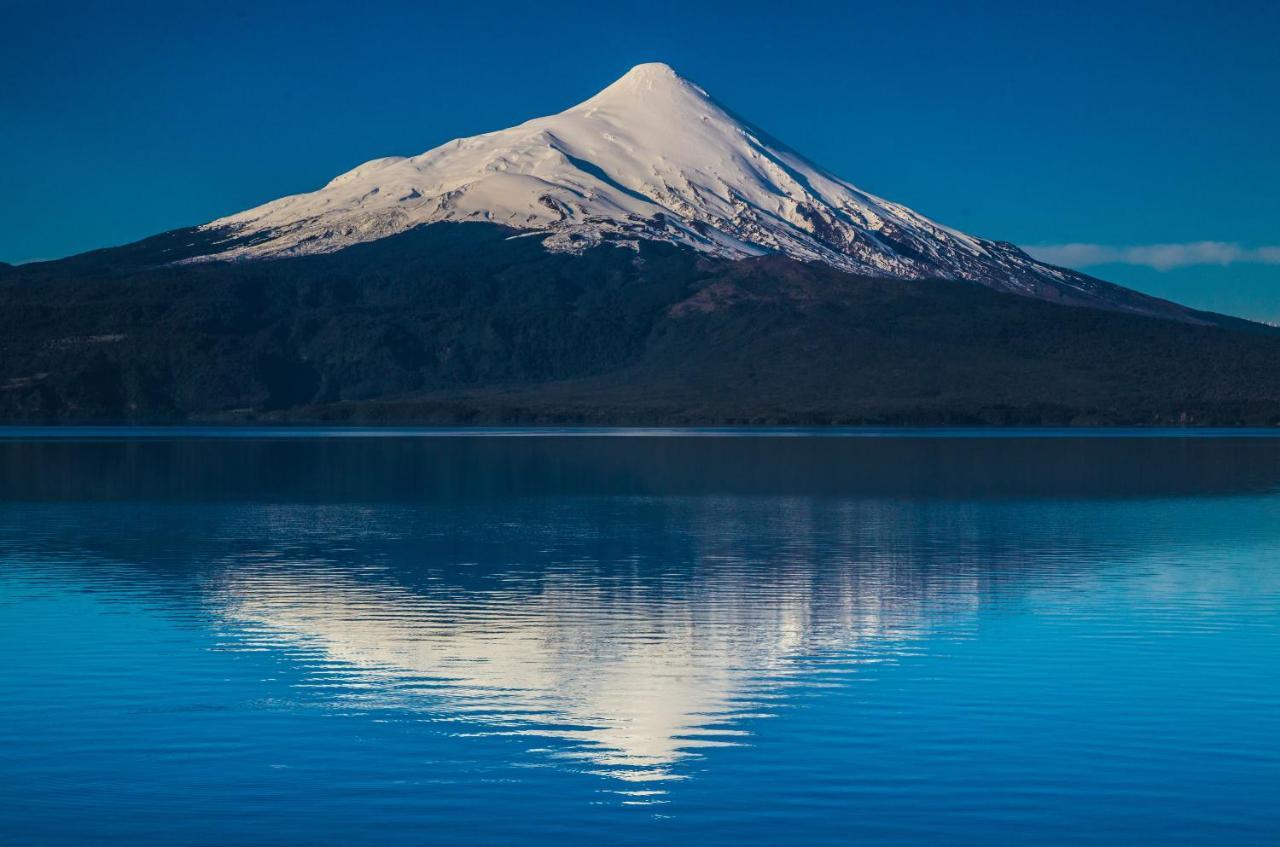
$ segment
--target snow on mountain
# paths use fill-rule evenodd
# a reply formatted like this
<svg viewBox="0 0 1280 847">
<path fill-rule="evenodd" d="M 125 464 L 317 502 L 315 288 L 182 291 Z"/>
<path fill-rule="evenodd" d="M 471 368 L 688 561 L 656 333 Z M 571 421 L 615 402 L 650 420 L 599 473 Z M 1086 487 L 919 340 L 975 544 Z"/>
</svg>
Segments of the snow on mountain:
<svg viewBox="0 0 1280 847">
<path fill-rule="evenodd" d="M 202 229 L 225 232 L 227 249 L 202 259 L 237 260 L 329 252 L 440 221 L 486 221 L 544 236 L 548 249 L 573 252 L 606 241 L 632 245 L 639 239 L 668 241 L 721 257 L 739 258 L 775 252 L 857 273 L 906 279 L 941 278 L 973 280 L 1005 290 L 1069 301 L 1114 298 L 1113 287 L 1076 273 L 1038 263 L 1013 245 L 976 238 L 937 223 L 905 207 L 870 194 L 833 175 L 723 109 L 709 95 L 662 63 L 641 64 L 590 99 L 565 111 L 503 130 L 453 141 L 417 156 L 375 159 L 341 175 L 317 191 L 288 197 L 209 223 Z"/>
</svg>

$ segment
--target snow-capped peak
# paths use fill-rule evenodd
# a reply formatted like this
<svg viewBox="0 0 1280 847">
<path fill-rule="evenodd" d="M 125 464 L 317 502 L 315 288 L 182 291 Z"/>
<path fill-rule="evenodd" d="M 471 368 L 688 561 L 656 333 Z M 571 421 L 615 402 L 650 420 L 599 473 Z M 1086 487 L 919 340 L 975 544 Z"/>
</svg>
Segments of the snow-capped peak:
<svg viewBox="0 0 1280 847">
<path fill-rule="evenodd" d="M 226 232 L 235 246 L 205 259 L 246 259 L 328 252 L 440 221 L 485 221 L 545 235 L 544 244 L 551 250 L 574 251 L 605 241 L 627 244 L 643 239 L 673 242 L 722 257 L 737 258 L 776 252 L 857 273 L 912 279 L 931 277 L 969 279 L 1024 293 L 1036 293 L 1046 285 L 1083 290 L 1078 276 L 1037 263 L 1010 245 L 975 238 L 938 224 L 902 206 L 874 196 L 825 171 L 723 109 L 706 92 L 660 62 L 638 65 L 593 97 L 558 114 L 529 121 L 512 128 L 452 141 L 417 156 L 375 159 L 337 177 L 318 191 L 284 198 L 205 225 Z"/>
<path fill-rule="evenodd" d="M 628 97 L 640 92 L 667 91 L 673 93 L 688 93 L 703 99 L 709 99 L 706 92 L 679 76 L 671 66 L 661 62 L 652 62 L 637 64 L 621 77 L 587 101 L 583 105 L 611 98 Z"/>
</svg>

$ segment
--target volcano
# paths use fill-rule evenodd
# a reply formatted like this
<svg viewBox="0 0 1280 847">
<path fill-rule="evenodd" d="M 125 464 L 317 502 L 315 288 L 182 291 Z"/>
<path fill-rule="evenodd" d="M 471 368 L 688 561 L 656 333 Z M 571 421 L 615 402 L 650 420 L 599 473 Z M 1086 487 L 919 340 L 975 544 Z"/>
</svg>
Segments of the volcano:
<svg viewBox="0 0 1280 847">
<path fill-rule="evenodd" d="M 417 156 L 375 159 L 335 178 L 319 191 L 288 197 L 209 223 L 201 232 L 219 237 L 221 249 L 198 258 L 236 260 L 327 253 L 436 222 L 488 222 L 530 233 L 552 251 L 575 252 L 604 243 L 634 246 L 640 240 L 668 242 L 714 256 L 736 259 L 771 254 L 820 263 L 855 274 L 901 279 L 948 279 L 974 281 L 999 290 L 1057 301 L 1196 320 L 1186 309 L 1072 271 L 1039 263 L 1012 244 L 967 235 L 840 179 L 726 110 L 704 91 L 662 63 L 641 64 L 591 98 L 565 111 L 504 130 L 453 141 Z"/>
<path fill-rule="evenodd" d="M 503 130 L 453 141 L 419 155 L 370 160 L 313 192 L 290 196 L 208 223 L 57 261 L 0 269 L 0 418 L 16 421 L 353 421 L 383 423 L 1280 424 L 1280 338 L 1272 327 L 1192 309 L 1035 260 L 1011 243 L 969 235 L 855 187 L 735 115 L 665 64 L 640 64 L 582 104 Z"/>
</svg>

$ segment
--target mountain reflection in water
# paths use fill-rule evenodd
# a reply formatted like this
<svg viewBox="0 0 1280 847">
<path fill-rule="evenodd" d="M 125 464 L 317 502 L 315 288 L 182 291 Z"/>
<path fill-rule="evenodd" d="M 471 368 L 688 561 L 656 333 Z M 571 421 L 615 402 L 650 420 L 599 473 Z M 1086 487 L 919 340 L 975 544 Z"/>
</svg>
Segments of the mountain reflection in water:
<svg viewBox="0 0 1280 847">
<path fill-rule="evenodd" d="M 383 723 L 404 724 L 405 755 L 380 766 L 399 779 L 440 773 L 468 787 L 447 795 L 487 804 L 478 756 L 590 780 L 620 802 L 669 809 L 698 795 L 713 820 L 728 753 L 765 745 L 772 765 L 740 774 L 733 792 L 789 793 L 775 774 L 792 772 L 797 805 L 877 798 L 890 782 L 824 792 L 811 786 L 859 785 L 852 749 L 871 780 L 878 762 L 934 737 L 933 779 L 943 780 L 950 762 L 1014 760 L 1000 733 L 1019 732 L 1019 747 L 1047 743 L 1072 723 L 1037 700 L 999 702 L 1002 686 L 1038 684 L 1035 696 L 1059 709 L 1092 690 L 1119 691 L 1177 657 L 1158 652 L 1134 659 L 1122 681 L 1090 645 L 1110 642 L 1115 656 L 1159 638 L 1203 638 L 1262 630 L 1280 593 L 1280 574 L 1263 566 L 1280 548 L 1280 439 L 724 438 L 545 438 L 233 439 L 0 441 L 0 601 L 38 623 L 14 634 L 60 658 L 14 679 L 0 706 L 20 727 L 47 675 L 68 667 L 64 701 L 100 704 L 76 714 L 86 732 L 143 750 L 153 743 L 144 719 L 125 726 L 122 715 L 229 709 L 254 747 L 297 744 L 327 767 L 357 754 L 315 747 L 310 714 L 360 735 Z M 1004 651 L 967 670 L 984 707 L 949 715 L 936 690 L 890 708 L 824 712 L 830 693 L 857 687 L 893 703 L 883 678 L 906 663 L 938 662 L 929 679 L 948 680 L 946 655 L 966 644 Z M 1203 678 L 1228 713 L 1271 695 L 1239 683 L 1272 644 L 1264 639 L 1254 650 L 1178 658 L 1178 691 Z M 117 649 L 84 641 L 77 657 L 39 628 L 78 615 L 88 621 L 148 622 L 166 636 Z M 1197 744 L 1178 721 L 1152 719 L 1123 729 L 1142 751 Z M 946 727 L 990 714 L 1001 722 L 961 744 Z M 1018 621 L 1027 640 L 990 641 L 985 632 Z M 547 803 L 555 782 L 524 775 L 521 784 Z M 773 751 L 769 736 L 805 733 L 802 746 Z M 251 722 L 265 712 L 289 717 L 269 734 Z M 1114 761 L 1093 750 L 1119 772 L 1141 760 L 1119 748 Z M 201 652 L 255 663 L 247 676 Z M 401 801 L 423 814 L 432 801 L 406 792 Z M 130 681 L 150 671 L 173 691 Z M 1018 652 L 1040 642 L 1048 652 L 1033 662 Z M 196 724 L 176 717 L 161 726 L 192 733 Z M 1065 694 L 1054 676 L 1082 673 Z M 41 735 L 26 732 L 5 742 L 20 746 Z M 1019 771 L 1007 791 L 1038 774 Z M 334 780 L 342 798 L 359 789 Z M 1209 746 L 1219 725 L 1199 730 Z"/>
<path fill-rule="evenodd" d="M 599 543 L 603 527 L 545 514 L 519 535 L 547 564 L 535 573 L 517 565 L 470 564 L 471 587 L 452 584 L 446 570 L 407 588 L 382 570 L 304 561 L 256 561 L 252 554 L 227 565 L 208 596 L 228 632 L 239 632 L 252 647 L 291 645 L 318 653 L 343 680 L 329 682 L 334 695 L 353 704 L 444 711 L 517 732 L 555 737 L 574 745 L 559 755 L 583 758 L 612 776 L 635 781 L 671 778 L 673 765 L 697 748 L 742 741 L 734 720 L 768 711 L 772 688 L 797 684 L 821 669 L 811 663 L 825 652 L 857 652 L 867 661 L 879 661 L 904 648 L 922 624 L 922 606 L 961 614 L 977 603 L 979 580 L 970 567 L 925 579 L 907 554 L 875 555 L 856 534 L 869 528 L 858 522 L 816 529 L 812 512 L 796 503 L 770 503 L 737 510 L 728 505 L 665 510 L 666 532 L 691 547 L 686 556 L 652 555 L 641 537 L 603 561 L 586 550 L 564 550 L 564 535 Z M 790 537 L 770 561 L 733 548 L 734 524 L 751 524 L 775 540 Z M 637 503 L 635 511 L 652 511 L 652 503 Z"/>
</svg>

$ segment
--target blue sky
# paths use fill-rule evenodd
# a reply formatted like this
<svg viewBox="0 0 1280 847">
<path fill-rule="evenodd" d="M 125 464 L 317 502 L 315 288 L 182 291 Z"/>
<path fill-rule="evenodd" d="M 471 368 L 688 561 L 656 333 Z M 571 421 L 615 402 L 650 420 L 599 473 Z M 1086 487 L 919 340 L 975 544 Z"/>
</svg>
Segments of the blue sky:
<svg viewBox="0 0 1280 847">
<path fill-rule="evenodd" d="M 43 3 L 0 0 L 0 260 L 13 262 L 61 256 L 208 220 L 289 193 L 309 190 L 370 157 L 420 152 L 455 137 L 496 129 L 575 104 L 642 61 L 666 61 L 740 114 L 854 183 L 968 232 L 1035 247 L 1105 278 L 1204 308 L 1280 321 L 1280 54 L 1280 3 L 1077 3 L 1058 10 L 1021 2 L 962 3 L 572 3 Z"/>
</svg>

